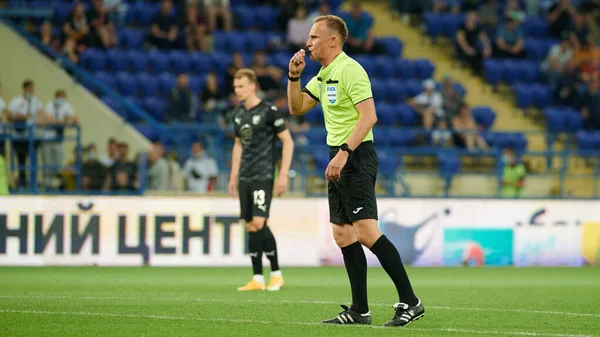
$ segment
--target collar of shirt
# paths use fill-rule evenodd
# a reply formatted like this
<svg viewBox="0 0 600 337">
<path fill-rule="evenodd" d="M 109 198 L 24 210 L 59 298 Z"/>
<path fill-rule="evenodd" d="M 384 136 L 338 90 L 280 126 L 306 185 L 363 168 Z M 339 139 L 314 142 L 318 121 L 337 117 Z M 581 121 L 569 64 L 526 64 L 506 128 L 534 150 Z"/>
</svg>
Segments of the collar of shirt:
<svg viewBox="0 0 600 337">
<path fill-rule="evenodd" d="M 326 67 L 321 69 L 320 75 L 323 77 L 327 77 L 332 68 L 334 68 L 336 64 L 340 62 L 347 57 L 346 53 L 342 51 L 341 53 L 337 55 L 335 59 Z"/>
</svg>

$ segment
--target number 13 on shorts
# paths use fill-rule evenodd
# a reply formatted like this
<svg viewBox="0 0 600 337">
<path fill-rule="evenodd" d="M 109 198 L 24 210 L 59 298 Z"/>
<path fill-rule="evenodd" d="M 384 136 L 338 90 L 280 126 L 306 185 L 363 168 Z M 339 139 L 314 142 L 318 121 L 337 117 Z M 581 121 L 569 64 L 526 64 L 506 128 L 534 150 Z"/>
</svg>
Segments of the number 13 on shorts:
<svg viewBox="0 0 600 337">
<path fill-rule="evenodd" d="M 264 212 L 266 212 L 266 196 L 265 191 L 261 189 L 262 190 L 255 190 L 253 193 L 253 202 L 255 206 Z"/>
</svg>

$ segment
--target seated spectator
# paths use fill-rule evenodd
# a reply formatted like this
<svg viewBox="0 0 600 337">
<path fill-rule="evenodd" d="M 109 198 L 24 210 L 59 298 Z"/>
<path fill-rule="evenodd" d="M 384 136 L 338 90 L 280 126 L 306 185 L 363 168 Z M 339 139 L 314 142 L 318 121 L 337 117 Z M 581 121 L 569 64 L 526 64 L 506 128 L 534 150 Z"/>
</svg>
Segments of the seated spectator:
<svg viewBox="0 0 600 337">
<path fill-rule="evenodd" d="M 225 85 L 226 91 L 224 92 L 228 95 L 234 92 L 233 86 L 233 82 L 235 74 L 239 69 L 245 68 L 243 57 L 241 52 L 235 52 L 232 56 L 232 62 L 228 65 L 227 71 L 225 75 Z"/>
<path fill-rule="evenodd" d="M 86 149 L 84 159 L 82 164 L 81 181 L 81 186 L 82 190 L 87 191 L 100 191 L 102 188 L 105 175 L 106 169 L 100 162 L 97 156 L 96 147 L 94 144 L 90 144 Z"/>
<path fill-rule="evenodd" d="M 260 88 L 264 92 L 271 92 L 282 88 L 281 79 L 283 75 L 281 69 L 271 65 L 266 62 L 266 56 L 264 51 L 256 51 L 254 61 L 252 67 L 257 76 Z"/>
<path fill-rule="evenodd" d="M 129 148 L 127 143 L 120 143 L 118 146 L 118 159 L 109 169 L 105 178 L 103 189 L 105 192 L 114 191 L 119 191 L 123 192 L 130 191 L 134 191 L 136 188 L 138 176 L 138 172 L 136 164 L 129 160 L 128 153 Z"/>
<path fill-rule="evenodd" d="M 443 118 L 438 121 L 436 128 L 431 135 L 432 144 L 437 147 L 449 148 L 453 146 L 452 134 L 448 127 L 447 119 Z"/>
<path fill-rule="evenodd" d="M 209 73 L 206 78 L 206 82 L 201 95 L 202 109 L 204 114 L 203 119 L 203 123 L 217 123 L 219 116 L 221 116 L 222 111 L 227 108 L 227 101 L 226 97 L 219 87 L 217 79 L 214 73 Z"/>
<path fill-rule="evenodd" d="M 191 149 L 192 157 L 187 160 L 183 168 L 183 175 L 187 182 L 187 190 L 200 194 L 204 194 L 211 190 L 215 185 L 219 172 L 216 161 L 205 153 L 204 146 L 199 142 L 194 142 Z"/>
<path fill-rule="evenodd" d="M 308 21 L 313 22 L 317 17 L 331 14 L 331 10 L 329 4 L 326 0 L 321 0 L 318 4 L 317 9 L 308 15 Z"/>
<path fill-rule="evenodd" d="M 218 29 L 228 31 L 232 31 L 232 15 L 229 6 L 229 0 L 203 0 L 207 15 L 208 19 L 208 25 L 211 32 L 213 32 Z"/>
<path fill-rule="evenodd" d="M 583 42 L 585 40 L 591 37 L 590 32 L 588 21 L 588 16 L 584 13 L 580 13 L 574 17 L 573 23 L 569 30 L 571 34 L 570 36 L 571 42 L 575 49 L 578 50 Z"/>
<path fill-rule="evenodd" d="M 350 18 L 345 21 L 348 29 L 348 35 L 345 45 L 344 43 L 345 51 L 351 54 L 382 54 L 382 46 L 376 45 L 374 36 L 372 33 L 372 28 L 371 23 L 367 21 L 363 15 L 361 4 L 356 0 L 352 5 L 350 12 Z"/>
<path fill-rule="evenodd" d="M 205 17 L 199 11 L 197 5 L 188 5 L 186 8 L 184 24 L 182 25 L 184 30 L 186 47 L 190 51 L 207 51 L 207 45 L 206 36 L 208 32 L 208 25 Z"/>
<path fill-rule="evenodd" d="M 600 104 L 599 79 L 592 79 L 587 85 L 587 90 L 581 97 L 578 101 L 577 105 L 581 112 L 583 119 L 583 128 L 587 130 L 600 131 Z"/>
<path fill-rule="evenodd" d="M 103 0 L 92 0 L 93 8 L 88 11 L 87 15 L 92 34 L 99 39 L 104 48 L 110 48 L 118 46 L 118 41 L 116 36 L 114 23 L 110 19 L 103 7 Z"/>
<path fill-rule="evenodd" d="M 526 13 L 525 12 L 521 7 L 519 1 L 520 0 L 508 0 L 505 7 L 504 12 L 504 16 L 506 17 L 510 17 L 517 21 L 521 22 L 525 21 L 526 17 Z"/>
<path fill-rule="evenodd" d="M 167 49 L 176 48 L 179 29 L 177 19 L 172 15 L 173 5 L 172 0 L 162 0 L 160 11 L 152 18 L 151 23 L 149 39 L 150 44 L 159 49 Z"/>
<path fill-rule="evenodd" d="M 60 50 L 61 41 L 60 37 L 54 35 L 51 23 L 48 21 L 44 21 L 39 30 L 38 37 L 43 45 L 47 46 L 56 52 Z"/>
<path fill-rule="evenodd" d="M 565 65 L 571 61 L 573 57 L 573 50 L 570 43 L 570 35 L 567 33 L 563 33 L 560 44 L 554 45 L 550 50 L 546 58 L 542 64 L 541 69 L 548 82 L 553 89 L 557 88 L 561 77 L 562 77 Z"/>
<path fill-rule="evenodd" d="M 167 191 L 169 188 L 169 165 L 166 159 L 162 157 L 162 147 L 158 144 L 153 144 L 148 151 L 147 156 L 148 161 L 147 182 L 146 189 L 150 191 Z"/>
<path fill-rule="evenodd" d="M 479 133 L 479 129 L 473 117 L 472 117 L 469 105 L 465 103 L 461 106 L 459 115 L 452 119 L 452 127 L 455 131 L 457 135 L 458 144 L 465 147 L 470 151 L 481 150 L 488 150 L 489 146 L 483 137 Z"/>
<path fill-rule="evenodd" d="M 571 0 L 558 0 L 558 2 L 549 8 L 547 18 L 549 25 L 549 34 L 555 37 L 560 37 L 563 31 L 568 30 L 571 26 L 577 15 L 576 9 L 571 2 Z"/>
<path fill-rule="evenodd" d="M 461 106 L 463 102 L 463 100 L 460 94 L 456 89 L 452 80 L 450 76 L 446 75 L 443 80 L 442 84 L 442 88 L 441 92 L 443 101 L 442 108 L 444 112 L 447 119 L 450 120 L 458 115 Z"/>
<path fill-rule="evenodd" d="M 169 191 L 184 191 L 184 181 L 180 165 L 177 159 L 177 152 L 171 151 L 166 154 L 166 158 L 169 166 Z"/>
<path fill-rule="evenodd" d="M 277 0 L 278 4 L 275 7 L 279 8 L 279 17 L 278 15 L 276 26 L 278 31 L 284 32 L 287 36 L 287 29 L 289 20 L 295 16 L 297 8 L 300 7 L 306 8 L 306 4 L 305 4 L 304 0 Z"/>
<path fill-rule="evenodd" d="M 577 69 L 574 63 L 570 62 L 571 63 L 566 63 L 560 78 L 559 78 L 557 87 L 554 92 L 554 104 L 562 106 L 574 106 L 579 96 L 578 86 L 577 88 L 579 78 Z"/>
<path fill-rule="evenodd" d="M 111 137 L 108 141 L 107 152 L 107 154 L 101 158 L 100 159 L 100 163 L 106 168 L 110 168 L 115 162 L 118 158 L 119 151 L 118 146 L 117 140 Z"/>
<path fill-rule="evenodd" d="M 515 150 L 511 148 L 505 148 L 502 157 L 503 165 L 502 180 L 501 197 L 506 198 L 520 198 L 525 183 L 524 181 L 526 174 L 526 169 L 524 164 L 517 160 Z"/>
<path fill-rule="evenodd" d="M 442 96 L 439 92 L 435 90 L 436 84 L 433 79 L 429 79 L 423 82 L 424 91 L 409 101 L 409 103 L 418 113 L 421 117 L 423 128 L 430 129 L 434 126 L 435 118 L 439 119 L 444 117 L 444 111 L 442 110 L 443 100 Z"/>
<path fill-rule="evenodd" d="M 482 67 L 482 62 L 483 58 L 490 58 L 492 50 L 486 33 L 481 28 L 478 22 L 478 18 L 475 12 L 472 11 L 467 14 L 465 22 L 458 28 L 456 35 L 457 51 L 459 59 L 465 61 L 473 70 L 477 74 L 481 73 Z M 479 40 L 483 46 L 483 52 L 480 52 L 477 48 L 477 43 Z"/>
<path fill-rule="evenodd" d="M 598 77 L 598 67 L 600 63 L 600 52 L 598 48 L 592 44 L 591 39 L 584 40 L 579 48 L 575 50 L 574 57 L 574 62 L 579 72 L 580 79 L 584 82 L 586 82 L 594 78 Z"/>
<path fill-rule="evenodd" d="M 171 90 L 168 100 L 168 114 L 167 119 L 170 121 L 176 121 L 183 122 L 195 120 L 197 103 L 196 99 L 189 88 L 189 79 L 187 74 L 179 74 L 177 80 L 177 86 Z"/>
<path fill-rule="evenodd" d="M 495 38 L 499 20 L 498 14 L 499 10 L 499 5 L 497 0 L 487 0 L 478 8 L 478 15 L 480 19 L 481 27 L 485 33 L 489 36 L 490 39 L 494 40 Z"/>
<path fill-rule="evenodd" d="M 78 64 L 80 56 L 79 52 L 78 52 L 75 39 L 71 37 L 67 37 L 65 40 L 62 50 L 62 54 L 68 58 L 72 63 L 77 64 Z"/>
<path fill-rule="evenodd" d="M 287 37 L 287 41 L 286 41 L 290 48 L 290 52 L 294 53 L 303 48 L 306 47 L 306 41 L 313 23 L 312 21 L 308 19 L 306 13 L 306 9 L 302 7 L 298 7 L 296 11 L 296 16 L 288 21 Z"/>
<path fill-rule="evenodd" d="M 521 58 L 525 56 L 524 48 L 525 44 L 523 31 L 520 27 L 520 23 L 516 17 L 507 17 L 504 24 L 499 27 L 496 37 L 494 55 L 499 58 Z"/>
<path fill-rule="evenodd" d="M 93 37 L 90 33 L 90 25 L 87 17 L 85 13 L 85 9 L 84 4 L 78 3 L 74 8 L 71 14 L 68 15 L 63 26 L 63 31 L 66 37 L 70 37 L 74 39 L 79 44 L 85 46 L 89 46 L 93 45 Z"/>
</svg>

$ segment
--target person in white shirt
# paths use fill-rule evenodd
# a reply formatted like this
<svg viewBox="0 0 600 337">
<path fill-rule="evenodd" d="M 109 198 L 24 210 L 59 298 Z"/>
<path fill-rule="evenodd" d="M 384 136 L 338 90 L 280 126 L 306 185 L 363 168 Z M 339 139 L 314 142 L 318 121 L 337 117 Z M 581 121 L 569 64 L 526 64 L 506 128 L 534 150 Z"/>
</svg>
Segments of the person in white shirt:
<svg viewBox="0 0 600 337">
<path fill-rule="evenodd" d="M 306 36 L 308 36 L 313 23 L 312 21 L 307 18 L 306 8 L 299 6 L 296 10 L 296 15 L 288 21 L 287 38 L 287 42 L 291 49 L 292 50 L 296 51 L 305 47 L 306 47 Z"/>
<path fill-rule="evenodd" d="M 33 126 L 33 136 L 37 136 L 35 126 L 44 122 L 44 117 L 42 113 L 42 102 L 34 96 L 34 91 L 35 87 L 32 80 L 25 80 L 22 85 L 23 94 L 12 99 L 9 105 L 9 118 L 13 125 L 14 131 L 14 136 L 18 138 L 12 141 L 16 153 L 18 165 L 22 167 L 25 166 L 29 155 L 29 149 L 28 126 Z M 27 183 L 27 169 L 19 169 L 19 176 L 18 187 L 25 187 Z M 36 149 L 40 142 L 35 141 L 34 145 Z"/>
<path fill-rule="evenodd" d="M 442 108 L 443 100 L 441 93 L 435 90 L 436 84 L 434 80 L 428 79 L 423 82 L 424 91 L 409 101 L 409 104 L 421 115 L 423 127 L 427 129 L 432 129 L 436 119 L 444 117 L 444 112 Z"/>
<path fill-rule="evenodd" d="M 184 166 L 183 173 L 184 178 L 187 180 L 187 190 L 202 194 L 204 194 L 208 191 L 210 182 L 214 183 L 219 173 L 217 164 L 215 160 L 207 155 L 205 153 L 203 146 L 199 141 L 192 144 L 192 157 L 187 160 Z"/>
<path fill-rule="evenodd" d="M 55 92 L 55 99 L 47 103 L 45 107 L 45 116 L 44 143 L 42 148 L 43 154 L 44 165 L 48 167 L 44 171 L 44 180 L 46 187 L 51 188 L 53 185 L 53 180 L 58 177 L 64 159 L 63 154 L 63 147 L 62 143 L 64 138 L 64 128 L 66 124 L 76 124 L 78 122 L 71 104 L 67 100 L 67 95 L 64 90 L 60 89 Z"/>
</svg>

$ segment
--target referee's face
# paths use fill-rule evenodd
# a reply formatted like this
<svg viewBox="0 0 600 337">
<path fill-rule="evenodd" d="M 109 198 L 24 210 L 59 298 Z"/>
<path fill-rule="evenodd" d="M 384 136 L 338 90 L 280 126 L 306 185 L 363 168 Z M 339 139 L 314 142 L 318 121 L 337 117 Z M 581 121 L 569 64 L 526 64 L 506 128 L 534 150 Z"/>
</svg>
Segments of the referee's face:
<svg viewBox="0 0 600 337">
<path fill-rule="evenodd" d="M 328 48 L 328 44 L 330 39 L 330 33 L 326 26 L 326 24 L 324 21 L 320 21 L 313 24 L 309 33 L 309 37 L 307 41 L 307 46 L 310 51 L 310 60 L 319 60 L 323 58 L 325 52 Z"/>
</svg>

